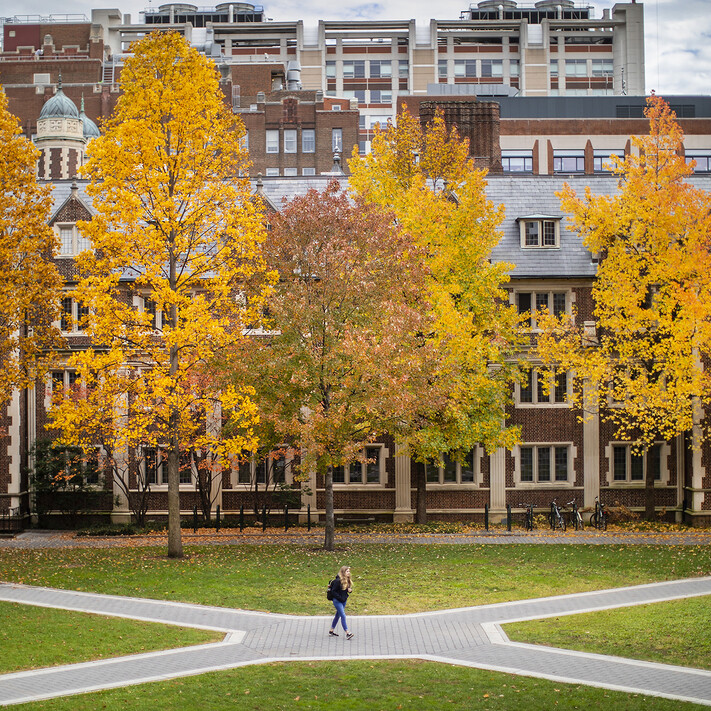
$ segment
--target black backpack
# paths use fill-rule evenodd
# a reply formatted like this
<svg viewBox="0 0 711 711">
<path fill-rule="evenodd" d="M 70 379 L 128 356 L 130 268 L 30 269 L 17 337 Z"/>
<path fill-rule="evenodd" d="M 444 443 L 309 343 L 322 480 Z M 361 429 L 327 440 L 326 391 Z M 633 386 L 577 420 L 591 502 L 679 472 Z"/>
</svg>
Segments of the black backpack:
<svg viewBox="0 0 711 711">
<path fill-rule="evenodd" d="M 333 587 L 335 582 L 340 580 L 338 579 L 340 578 L 335 578 L 334 580 L 330 581 L 328 586 L 326 595 L 327 599 L 327 600 L 332 601 L 334 598 Z"/>
</svg>

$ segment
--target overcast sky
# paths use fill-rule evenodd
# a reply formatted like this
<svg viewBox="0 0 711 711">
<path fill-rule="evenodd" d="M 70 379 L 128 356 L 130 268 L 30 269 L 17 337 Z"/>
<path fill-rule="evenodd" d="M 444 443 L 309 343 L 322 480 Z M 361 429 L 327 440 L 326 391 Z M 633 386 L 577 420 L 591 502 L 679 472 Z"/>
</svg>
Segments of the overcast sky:
<svg viewBox="0 0 711 711">
<path fill-rule="evenodd" d="M 645 4 L 646 80 L 647 92 L 654 90 L 661 95 L 684 94 L 711 94 L 711 0 L 648 0 Z M 358 20 L 416 19 L 424 22 L 434 16 L 438 19 L 457 19 L 461 11 L 467 8 L 470 0 L 438 0 L 436 14 L 432 14 L 433 3 L 422 0 L 391 0 L 387 2 L 363 2 L 359 0 L 343 0 L 336 6 L 329 0 L 306 0 L 298 4 L 291 0 L 263 0 L 267 17 L 278 21 L 303 19 L 306 23 L 316 23 L 319 19 Z M 0 14 L 9 15 L 35 13 L 45 15 L 62 11 L 68 13 L 81 13 L 90 17 L 92 7 L 117 7 L 123 13 L 130 13 L 136 21 L 139 12 L 149 6 L 157 7 L 164 2 L 160 0 L 122 0 L 117 3 L 87 0 L 64 0 L 61 4 L 53 0 L 5 0 Z M 615 5 L 611 0 L 595 0 L 589 3 L 595 8 L 594 17 L 601 18 L 603 9 Z M 194 4 L 201 6 L 215 6 L 208 0 L 193 0 Z M 519 4 L 532 6 L 536 0 L 519 0 Z"/>
</svg>

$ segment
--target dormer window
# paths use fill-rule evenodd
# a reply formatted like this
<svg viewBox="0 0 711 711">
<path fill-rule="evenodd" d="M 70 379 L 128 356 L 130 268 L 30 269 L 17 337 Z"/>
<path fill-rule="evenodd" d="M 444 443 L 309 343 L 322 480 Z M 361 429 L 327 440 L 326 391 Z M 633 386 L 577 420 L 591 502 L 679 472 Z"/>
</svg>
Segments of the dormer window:
<svg viewBox="0 0 711 711">
<path fill-rule="evenodd" d="M 59 253 L 59 257 L 66 258 L 71 258 L 77 256 L 78 254 L 91 248 L 91 244 L 90 240 L 79 233 L 75 223 L 62 223 L 54 226 L 59 235 L 60 248 Z"/>
<path fill-rule="evenodd" d="M 560 248 L 560 217 L 537 215 L 530 216 L 518 218 L 520 230 L 521 248 Z"/>
</svg>

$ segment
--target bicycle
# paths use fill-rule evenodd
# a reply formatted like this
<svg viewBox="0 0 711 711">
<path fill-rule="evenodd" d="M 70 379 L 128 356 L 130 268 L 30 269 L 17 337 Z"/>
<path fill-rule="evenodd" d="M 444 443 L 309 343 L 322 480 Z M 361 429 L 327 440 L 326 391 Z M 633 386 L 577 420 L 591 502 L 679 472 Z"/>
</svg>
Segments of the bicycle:
<svg viewBox="0 0 711 711">
<path fill-rule="evenodd" d="M 571 521 L 574 526 L 576 531 L 584 529 L 584 523 L 581 515 L 578 509 L 576 501 L 572 500 L 565 505 L 568 506 L 572 506 L 572 510 L 570 515 Z"/>
<path fill-rule="evenodd" d="M 608 514 L 603 504 L 599 500 L 597 496 L 595 499 L 595 508 L 590 520 L 590 525 L 600 530 L 607 530 Z"/>
<path fill-rule="evenodd" d="M 559 529 L 564 532 L 566 531 L 566 523 L 561 511 L 561 509 L 558 505 L 555 499 L 551 503 L 551 510 L 549 516 L 550 525 L 552 530 Z"/>
<path fill-rule="evenodd" d="M 533 521 L 533 504 L 519 504 L 519 507 L 525 508 L 524 519 L 524 524 L 526 530 L 532 531 L 534 526 Z"/>
</svg>

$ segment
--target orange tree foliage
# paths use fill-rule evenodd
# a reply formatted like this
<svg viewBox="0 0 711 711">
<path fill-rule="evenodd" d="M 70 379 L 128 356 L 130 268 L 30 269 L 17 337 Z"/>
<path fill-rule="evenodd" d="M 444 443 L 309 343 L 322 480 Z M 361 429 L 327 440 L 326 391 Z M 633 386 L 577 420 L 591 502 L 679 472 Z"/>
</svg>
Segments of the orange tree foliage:
<svg viewBox="0 0 711 711">
<path fill-rule="evenodd" d="M 399 223 L 424 253 L 423 266 L 432 327 L 425 338 L 438 357 L 429 364 L 430 375 L 426 393 L 412 409 L 402 413 L 401 444 L 418 460 L 439 459 L 442 452 L 453 452 L 457 458 L 481 443 L 490 451 L 501 446 L 512 446 L 518 439 L 518 429 L 505 427 L 504 418 L 513 383 L 519 376 L 518 352 L 520 347 L 518 319 L 502 287 L 507 282 L 510 265 L 490 262 L 491 251 L 500 239 L 499 227 L 503 217 L 503 208 L 494 206 L 485 196 L 485 171 L 475 170 L 468 154 L 468 142 L 460 139 L 454 128 L 449 132 L 440 113 L 426 129 L 406 111 L 398 115 L 398 123 L 376 131 L 370 155 L 360 158 L 355 151 L 350 162 L 352 190 L 362 199 L 392 209 Z M 418 520 L 423 521 L 424 477 L 418 481 Z"/>
<path fill-rule="evenodd" d="M 39 187 L 36 177 L 37 151 L 30 141 L 21 136 L 18 121 L 8 110 L 6 94 L 0 88 L 0 145 L 3 151 L 0 166 L 0 316 L 0 402 L 8 401 L 14 389 L 28 387 L 47 364 L 47 351 L 59 343 L 59 331 L 52 325 L 58 314 L 61 279 L 51 259 L 56 249 L 56 236 L 48 224 L 51 207 L 50 187 Z"/>
<path fill-rule="evenodd" d="M 280 278 L 269 301 L 269 333 L 256 338 L 234 354 L 232 367 L 237 371 L 237 383 L 249 375 L 257 394 L 262 432 L 275 446 L 287 442 L 297 445 L 301 454 L 301 479 L 315 468 L 326 480 L 326 550 L 333 550 L 334 536 L 332 469 L 363 458 L 363 448 L 379 432 L 390 430 L 401 413 L 408 411 L 422 392 L 420 382 L 425 375 L 419 368 L 417 351 L 429 349 L 419 334 L 428 326 L 422 301 L 424 279 L 420 251 L 407 232 L 395 226 L 391 212 L 359 200 L 351 202 L 334 180 L 323 193 L 312 190 L 289 203 L 271 219 L 271 230 L 265 246 L 265 259 L 278 270 Z"/>
<path fill-rule="evenodd" d="M 572 215 L 572 229 L 580 232 L 589 250 L 601 258 L 593 291 L 596 334 L 592 339 L 574 318 L 538 320 L 544 331 L 537 347 L 545 362 L 573 372 L 575 401 L 586 409 L 597 411 L 616 426 L 616 438 L 636 443 L 639 451 L 692 429 L 698 422 L 697 407 L 709 401 L 711 377 L 702 365 L 711 355 L 711 195 L 685 181 L 694 170 L 680 154 L 684 136 L 667 104 L 658 96 L 648 98 L 649 135 L 631 138 L 635 151 L 624 160 L 612 157 L 613 170 L 619 177 L 619 192 L 612 196 L 594 196 L 589 189 L 580 197 L 567 185 L 559 195 L 563 209 Z M 652 482 L 648 477 L 647 515 L 653 513 Z"/>
<path fill-rule="evenodd" d="M 247 391 L 237 385 L 216 390 L 208 380 L 197 377 L 208 361 L 242 337 L 242 324 L 251 320 L 267 277 L 260 250 L 265 231 L 260 207 L 251 199 L 249 181 L 242 176 L 249 162 L 240 144 L 245 128 L 225 107 L 215 64 L 201 55 L 175 33 L 154 33 L 135 44 L 122 72 L 122 95 L 104 133 L 92 142 L 84 172 L 92 179 L 88 189 L 97 215 L 79 227 L 91 240 L 93 249 L 80 256 L 81 279 L 74 294 L 91 310 L 86 328 L 94 346 L 72 358 L 89 397 L 54 408 L 54 420 L 68 442 L 85 444 L 97 422 L 105 422 L 116 451 L 132 451 L 145 445 L 161 448 L 167 455 L 169 532 L 168 555 L 182 556 L 179 492 L 179 454 L 187 448 L 205 449 L 222 463 L 253 441 L 249 430 L 255 413 Z M 242 425 L 228 439 L 221 436 L 220 418 Z"/>
</svg>

